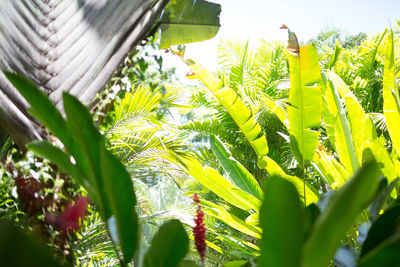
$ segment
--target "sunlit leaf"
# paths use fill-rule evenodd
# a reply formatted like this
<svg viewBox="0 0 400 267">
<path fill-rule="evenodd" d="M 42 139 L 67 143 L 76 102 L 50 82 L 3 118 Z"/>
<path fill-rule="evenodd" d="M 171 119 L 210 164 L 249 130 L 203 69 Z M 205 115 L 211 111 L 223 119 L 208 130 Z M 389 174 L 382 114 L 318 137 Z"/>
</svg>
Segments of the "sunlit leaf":
<svg viewBox="0 0 400 267">
<path fill-rule="evenodd" d="M 330 200 L 326 208 L 316 220 L 313 228 L 308 239 L 304 245 L 302 261 L 302 266 L 313 267 L 328 266 L 337 249 L 340 245 L 342 239 L 363 209 L 372 199 L 378 188 L 378 177 L 381 175 L 375 162 L 366 163 L 355 175 L 355 176 L 335 193 Z"/>
<path fill-rule="evenodd" d="M 219 16 L 221 9 L 220 5 L 210 2 L 202 0 L 174 0 L 168 5 L 160 20 L 161 36 L 159 47 L 162 48 L 168 48 L 173 45 L 202 41 L 214 37 L 217 33 L 220 27 Z"/>
</svg>

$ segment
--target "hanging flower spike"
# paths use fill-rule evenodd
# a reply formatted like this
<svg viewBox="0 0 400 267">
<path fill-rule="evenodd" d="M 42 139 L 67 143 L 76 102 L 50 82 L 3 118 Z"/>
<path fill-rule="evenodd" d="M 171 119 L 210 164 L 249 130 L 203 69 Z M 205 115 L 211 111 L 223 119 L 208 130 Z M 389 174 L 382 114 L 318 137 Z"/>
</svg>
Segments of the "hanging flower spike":
<svg viewBox="0 0 400 267">
<path fill-rule="evenodd" d="M 204 267 L 204 262 L 206 251 L 206 242 L 205 244 L 206 236 L 206 230 L 204 222 L 204 214 L 200 205 L 199 204 L 196 211 L 196 215 L 194 219 L 195 223 L 195 228 L 194 226 L 193 231 L 195 242 L 196 248 L 199 253 L 201 258 L 202 264 Z M 196 204 L 200 203 L 199 197 L 196 192 L 193 196 L 193 199 Z"/>
</svg>

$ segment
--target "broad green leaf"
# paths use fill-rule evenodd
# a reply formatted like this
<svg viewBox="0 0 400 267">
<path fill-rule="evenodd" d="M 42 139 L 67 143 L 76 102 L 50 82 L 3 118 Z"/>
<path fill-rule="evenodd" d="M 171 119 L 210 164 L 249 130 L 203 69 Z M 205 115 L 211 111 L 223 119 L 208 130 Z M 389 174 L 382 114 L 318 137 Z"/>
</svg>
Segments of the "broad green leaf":
<svg viewBox="0 0 400 267">
<path fill-rule="evenodd" d="M 76 98 L 66 93 L 63 94 L 64 103 L 64 107 L 67 117 L 67 126 L 73 137 L 76 144 L 78 144 L 82 152 L 83 158 L 76 161 L 79 166 L 85 165 L 83 169 L 87 170 L 87 177 L 90 185 L 98 195 L 94 200 L 103 218 L 106 222 L 114 242 L 120 245 L 124 256 L 124 260 L 126 263 L 130 261 L 136 248 L 137 238 L 137 217 L 134 208 L 136 200 L 130 175 L 120 161 L 114 156 L 110 152 L 106 151 L 103 138 L 95 127 L 89 112 Z"/>
<path fill-rule="evenodd" d="M 262 96 L 263 100 L 268 107 L 270 111 L 276 115 L 281 122 L 285 125 L 288 130 L 290 129 L 288 120 L 288 116 L 286 111 L 283 107 L 279 105 L 274 101 L 268 97 L 264 95 Z"/>
<path fill-rule="evenodd" d="M 229 188 L 228 187 L 228 191 L 235 197 L 242 202 L 249 206 L 250 206 L 253 211 L 258 212 L 261 205 L 261 200 L 254 196 L 239 188 L 233 187 Z"/>
<path fill-rule="evenodd" d="M 41 157 L 49 160 L 58 166 L 63 171 L 67 174 L 76 179 L 78 183 L 85 187 L 88 191 L 92 191 L 87 181 L 83 176 L 81 172 L 77 166 L 72 163 L 69 155 L 57 147 L 54 146 L 48 142 L 44 141 L 33 141 L 26 146 L 37 155 Z"/>
<path fill-rule="evenodd" d="M 313 160 L 312 165 L 316 170 L 326 181 L 332 188 L 337 188 L 344 184 L 349 176 L 346 170 L 336 159 L 331 153 L 327 152 L 325 148 L 319 147 L 316 154 L 314 156 Z"/>
<path fill-rule="evenodd" d="M 153 239 L 150 247 L 148 251 L 145 256 L 144 263 L 144 267 L 167 267 L 178 266 L 181 261 L 187 253 L 189 248 L 189 239 L 185 230 L 183 226 L 179 220 L 174 219 L 167 222 L 162 225 Z"/>
<path fill-rule="evenodd" d="M 369 139 L 362 145 L 361 149 L 365 155 L 366 150 L 367 150 L 374 156 L 372 156 L 377 162 L 380 169 L 382 173 L 387 179 L 389 183 L 393 182 L 397 177 L 397 173 L 393 164 L 392 160 L 389 155 L 384 145 L 376 140 L 373 140 Z M 383 142 L 385 142 L 384 139 Z"/>
<path fill-rule="evenodd" d="M 370 205 L 368 210 L 370 214 L 370 221 L 374 222 L 379 215 L 382 210 L 387 202 L 394 188 L 396 188 L 400 179 L 400 178 L 396 178 L 395 180 L 388 185 L 386 180 L 382 180 L 386 182 L 381 182 L 380 186 L 379 187 L 380 191 L 375 199 Z"/>
<path fill-rule="evenodd" d="M 288 115 L 290 130 L 290 142 L 292 150 L 297 160 L 301 163 L 303 168 L 305 162 L 311 162 L 317 147 L 319 133 L 311 128 L 319 127 L 321 123 L 321 116 L 322 96 L 321 89 L 323 85 L 319 65 L 318 56 L 314 45 L 300 47 L 300 52 L 298 56 L 289 54 L 290 76 L 290 82 L 291 84 L 289 98 Z"/>
<path fill-rule="evenodd" d="M 251 112 L 245 105 L 235 91 L 229 87 L 220 88 L 224 85 L 216 76 L 200 65 L 195 63 L 196 62 L 190 60 L 186 62 L 193 71 L 192 78 L 200 79 L 217 98 L 230 115 L 237 125 L 241 130 L 257 155 L 259 159 L 257 163 L 260 168 L 264 168 L 272 175 L 277 172 L 283 177 L 295 184 L 296 188 L 299 189 L 299 184 L 303 189 L 303 181 L 299 178 L 285 174 L 278 164 L 268 157 L 267 156 L 269 150 L 267 141 L 265 136 L 262 132 L 260 126 Z M 310 203 L 314 203 L 318 200 L 317 193 L 312 192 L 312 187 L 306 184 L 306 194 L 310 199 Z M 302 189 L 303 193 L 299 194 L 304 197 L 304 190 Z"/>
<path fill-rule="evenodd" d="M 261 254 L 259 266 L 273 266 L 292 267 L 299 266 L 303 239 L 303 222 L 301 204 L 295 187 L 289 182 L 279 177 L 271 177 L 265 188 L 265 196 L 260 213 L 261 226 L 263 230 L 261 249 Z"/>
<path fill-rule="evenodd" d="M 365 267 L 388 266 L 398 266 L 399 262 L 400 240 L 399 235 L 395 235 L 381 243 L 379 246 L 363 257 L 362 257 L 358 266 L 361 267 Z"/>
<path fill-rule="evenodd" d="M 222 88 L 223 84 L 221 80 L 211 72 L 201 65 L 196 63 L 192 60 L 186 60 L 185 63 L 191 68 L 193 72 L 192 74 L 187 76 L 190 79 L 197 79 L 201 80 L 204 85 L 213 93 Z"/>
<path fill-rule="evenodd" d="M 327 77 L 327 85 L 324 89 L 324 107 L 323 116 L 326 128 L 329 138 L 334 146 L 341 161 L 350 175 L 353 175 L 359 166 L 351 132 L 349 123 L 347 119 L 345 111 L 343 107 L 336 87 L 332 80 Z"/>
<path fill-rule="evenodd" d="M 298 177 L 289 175 L 285 173 L 279 165 L 272 159 L 266 156 L 258 159 L 258 165 L 267 170 L 270 176 L 277 176 L 290 182 L 294 185 L 298 192 L 302 201 L 304 201 L 304 187 L 303 180 Z M 318 191 L 310 185 L 306 183 L 307 204 L 315 203 L 318 201 L 319 195 Z"/>
<path fill-rule="evenodd" d="M 102 177 L 101 179 L 100 151 L 105 149 L 104 141 L 95 127 L 89 112 L 76 98 L 64 92 L 63 97 L 64 108 L 67 116 L 67 127 L 74 139 L 75 146 L 78 146 L 80 149 L 79 153 L 70 152 L 75 159 L 77 164 L 84 173 L 88 180 L 90 185 L 97 194 L 95 195 L 93 200 L 99 209 L 99 211 L 105 221 L 107 221 L 112 215 L 108 201 L 106 201 L 105 187 Z"/>
<path fill-rule="evenodd" d="M 176 0 L 169 3 L 159 22 L 161 30 L 161 38 L 159 47 L 163 49 L 175 45 L 206 40 L 210 39 L 216 35 L 220 27 L 219 16 L 222 7 L 218 4 L 202 0 Z"/>
<path fill-rule="evenodd" d="M 248 224 L 244 221 L 234 215 L 230 213 L 222 207 L 211 202 L 203 200 L 200 200 L 203 206 L 205 214 L 212 216 L 220 220 L 226 224 L 241 232 L 259 239 L 261 236 L 261 228 Z"/>
<path fill-rule="evenodd" d="M 348 230 L 357 218 L 363 209 L 372 199 L 377 190 L 379 182 L 378 179 L 380 173 L 377 165 L 374 161 L 366 164 L 358 171 L 357 171 L 353 178 L 337 191 L 333 195 L 324 211 L 316 220 L 313 228 L 308 239 L 304 245 L 303 251 L 302 266 L 307 267 L 313 267 L 328 266 L 337 249 L 340 245 L 343 238 Z"/>
<path fill-rule="evenodd" d="M 259 199 L 263 199 L 263 194 L 261 189 L 257 181 L 251 174 L 248 170 L 235 159 L 232 156 L 230 152 L 218 138 L 211 134 L 210 138 L 210 142 L 211 148 L 219 161 L 225 170 L 229 175 L 233 183 L 241 189 L 254 196 Z"/>
<path fill-rule="evenodd" d="M 253 203 L 243 197 L 238 198 L 237 191 L 231 191 L 232 187 L 241 190 L 222 176 L 214 169 L 210 167 L 203 167 L 200 162 L 194 159 L 189 159 L 185 161 L 187 166 L 189 174 L 200 183 L 207 188 L 232 205 L 244 210 L 249 210 L 254 209 Z M 244 190 L 243 193 L 247 193 Z"/>
<path fill-rule="evenodd" d="M 4 72 L 5 75 L 14 86 L 29 103 L 31 106 L 28 110 L 30 114 L 40 121 L 43 125 L 47 127 L 50 131 L 62 141 L 66 147 L 70 147 L 72 141 L 72 137 L 68 131 L 64 120 L 61 114 L 53 104 L 43 92 L 38 89 L 34 83 L 23 77 L 12 73 Z"/>
<path fill-rule="evenodd" d="M 250 110 L 243 102 L 235 91 L 230 86 L 222 87 L 222 81 L 217 78 L 217 77 L 202 66 L 190 60 L 186 62 L 193 71 L 191 78 L 196 78 L 201 80 L 217 98 L 220 103 L 224 107 L 248 140 L 251 146 L 259 157 L 267 155 L 269 150 L 267 141 L 265 136 L 262 132 L 261 127 Z"/>
<path fill-rule="evenodd" d="M 395 74 L 394 54 L 393 33 L 391 30 L 388 36 L 386 47 L 385 58 L 383 81 L 383 112 L 387 123 L 388 131 L 390 135 L 393 145 L 393 147 L 400 157 L 400 101 L 398 89 L 396 85 Z"/>
<path fill-rule="evenodd" d="M 365 112 L 355 96 L 347 85 L 338 75 L 331 71 L 327 72 L 328 79 L 332 81 L 332 83 L 336 89 L 340 96 L 345 102 L 346 106 L 352 139 L 354 147 L 357 157 L 359 163 L 361 162 L 362 154 L 361 146 L 369 139 L 377 139 L 376 130 L 371 118 Z M 347 130 L 344 131 L 346 142 L 347 142 L 348 135 Z"/>
<path fill-rule="evenodd" d="M 383 213 L 373 224 L 368 232 L 368 236 L 364 242 L 361 251 L 361 257 L 367 254 L 387 239 L 397 234 L 400 226 L 400 205 L 396 205 Z"/>
<path fill-rule="evenodd" d="M 104 149 L 100 151 L 101 155 L 99 164 L 101 165 L 101 178 L 105 187 L 105 193 L 106 197 L 105 201 L 109 203 L 112 214 L 108 221 L 115 219 L 118 238 L 116 243 L 121 245 L 121 247 L 124 257 L 124 262 L 129 262 L 133 256 L 137 247 L 138 233 L 138 218 L 135 210 L 136 200 L 135 192 L 133 190 L 133 185 L 129 174 L 122 163 L 110 152 Z"/>
</svg>

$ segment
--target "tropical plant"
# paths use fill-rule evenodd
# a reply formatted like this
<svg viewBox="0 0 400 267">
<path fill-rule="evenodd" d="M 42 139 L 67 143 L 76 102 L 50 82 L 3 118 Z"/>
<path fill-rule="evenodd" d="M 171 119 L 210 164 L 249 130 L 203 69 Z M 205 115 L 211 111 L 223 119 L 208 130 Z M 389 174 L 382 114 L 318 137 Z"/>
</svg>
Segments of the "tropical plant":
<svg viewBox="0 0 400 267">
<path fill-rule="evenodd" d="M 116 2 L 108 0 L 101 3 L 80 1 L 69 1 L 45 2 L 37 5 L 25 0 L 16 2 L 7 0 L 2 6 L 0 19 L 1 31 L 1 54 L 3 70 L 18 73 L 30 79 L 61 109 L 62 103 L 62 92 L 66 91 L 93 108 L 93 99 L 97 93 L 101 91 L 125 57 L 138 44 L 161 29 L 161 46 L 166 47 L 172 44 L 191 42 L 212 38 L 219 30 L 219 21 L 220 5 L 202 0 L 156 0 L 132 1 L 128 0 Z M 26 112 L 27 104 L 15 88 L 7 80 L 5 76 L 1 75 L 2 92 L 0 100 L 1 124 L 1 133 L 6 132 L 13 137 L 14 141 L 23 149 L 25 144 L 32 140 L 44 138 L 45 132 L 40 129 L 40 125 Z M 39 25 L 32 29 L 31 25 Z"/>
<path fill-rule="evenodd" d="M 126 266 L 132 259 L 135 252 L 138 248 L 138 217 L 135 210 L 136 198 L 131 179 L 123 164 L 110 152 L 106 150 L 103 138 L 95 127 L 88 111 L 77 99 L 67 93 L 64 93 L 64 106 L 67 119 L 65 120 L 46 96 L 31 82 L 21 77 L 8 73 L 7 77 L 20 92 L 31 104 L 30 113 L 34 115 L 56 135 L 65 146 L 67 153 L 45 141 L 36 141 L 29 144 L 29 148 L 39 155 L 52 161 L 84 187 L 90 198 L 94 203 L 106 227 L 108 233 L 113 243 L 121 265 Z M 163 225 L 153 239 L 152 246 L 145 254 L 141 253 L 144 258 L 136 259 L 137 264 L 147 266 L 175 266 L 183 259 L 188 249 L 188 237 L 181 223 L 177 220 L 171 220 Z M 166 251 L 164 242 L 170 245 L 174 242 L 174 249 Z M 120 250 L 122 257 L 118 255 Z"/>
</svg>

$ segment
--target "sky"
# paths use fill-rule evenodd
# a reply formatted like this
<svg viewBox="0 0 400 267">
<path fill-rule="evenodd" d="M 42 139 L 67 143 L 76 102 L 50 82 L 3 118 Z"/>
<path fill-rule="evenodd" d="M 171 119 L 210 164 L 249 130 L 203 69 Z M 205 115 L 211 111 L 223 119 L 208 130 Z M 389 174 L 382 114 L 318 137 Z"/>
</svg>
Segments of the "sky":
<svg viewBox="0 0 400 267">
<path fill-rule="evenodd" d="M 220 4 L 222 9 L 220 17 L 221 28 L 216 36 L 210 40 L 187 45 L 185 57 L 190 58 L 212 70 L 216 70 L 217 60 L 217 43 L 221 39 L 248 38 L 252 40 L 262 39 L 267 40 L 281 40 L 287 42 L 287 32 L 279 29 L 282 24 L 286 24 L 291 30 L 295 32 L 299 40 L 304 42 L 316 37 L 320 31 L 327 27 L 339 28 L 344 34 L 356 34 L 360 32 L 373 33 L 383 30 L 391 25 L 395 26 L 396 20 L 400 19 L 400 0 L 333 0 L 329 1 L 323 0 L 208 0 Z M 169 64 L 176 64 L 173 60 Z"/>
</svg>

